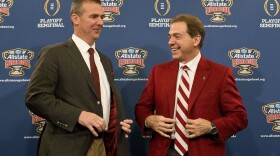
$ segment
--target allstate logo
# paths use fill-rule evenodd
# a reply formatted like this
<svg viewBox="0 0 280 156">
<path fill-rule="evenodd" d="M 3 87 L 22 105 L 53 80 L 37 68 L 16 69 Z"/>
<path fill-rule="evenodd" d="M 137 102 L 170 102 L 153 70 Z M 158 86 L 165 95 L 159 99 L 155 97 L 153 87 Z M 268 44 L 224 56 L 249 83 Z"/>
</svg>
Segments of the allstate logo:
<svg viewBox="0 0 280 156">
<path fill-rule="evenodd" d="M 280 6 L 277 0 L 266 0 L 264 4 L 264 9 L 267 14 L 267 15 L 275 17 L 273 16 L 275 16 L 279 13 L 280 7 Z"/>
<path fill-rule="evenodd" d="M 242 48 L 238 49 L 235 49 L 228 51 L 228 55 L 229 57 L 232 61 L 232 66 L 236 68 L 240 68 L 240 71 L 239 69 L 238 74 L 244 76 L 248 76 L 253 74 L 253 70 L 252 72 L 251 68 L 258 68 L 258 64 L 257 62 L 260 57 L 260 52 L 254 49 Z"/>
<path fill-rule="evenodd" d="M 60 1 L 58 0 L 46 0 L 45 5 L 44 3 L 44 7 L 45 13 L 49 16 L 54 16 L 59 12 L 60 8 Z"/>
<path fill-rule="evenodd" d="M 227 15 L 227 16 L 231 15 L 230 10 L 231 6 L 232 8 L 233 0 L 202 0 L 202 4 L 205 9 L 207 15 L 212 15 L 211 21 L 214 22 L 225 22 L 225 20 L 226 20 L 224 16 Z"/>
<path fill-rule="evenodd" d="M 158 15 L 163 16 L 165 16 L 170 10 L 170 4 L 169 0 L 156 0 L 154 6 L 154 8 Z"/>
<path fill-rule="evenodd" d="M 8 16 L 10 15 L 9 10 L 12 6 L 13 4 L 13 0 L 0 0 L 0 23 L 4 22 L 4 18 L 3 20 L 2 16 Z"/>
<path fill-rule="evenodd" d="M 125 75 L 131 76 L 138 75 L 139 73 L 139 72 L 136 68 L 138 67 L 143 68 L 145 67 L 144 62 L 145 58 L 146 59 L 148 52 L 142 49 L 130 47 L 128 48 L 122 49 L 115 51 L 115 57 L 118 59 L 119 63 L 119 67 L 124 67 L 126 68 L 124 72 L 122 73 Z"/>
<path fill-rule="evenodd" d="M 120 10 L 119 10 L 123 3 L 123 0 L 101 0 L 101 4 L 103 8 L 104 14 L 104 16 L 103 21 L 106 22 L 113 22 L 115 20 L 113 16 L 114 15 L 120 15 Z"/>
<path fill-rule="evenodd" d="M 15 49 L 9 50 L 2 52 L 2 57 L 5 62 L 5 68 L 10 68 L 12 69 L 9 73 L 10 76 L 23 76 L 24 74 L 23 68 L 25 68 L 29 69 L 31 66 L 30 67 L 30 62 L 33 58 L 34 56 L 34 52 L 26 49 L 22 49 L 19 48 Z"/>
<path fill-rule="evenodd" d="M 265 115 L 266 115 L 267 123 L 272 123 L 275 125 L 272 128 L 273 131 L 280 132 L 280 102 L 277 102 L 273 103 L 267 104 L 263 106 L 262 105 L 262 110 Z"/>
<path fill-rule="evenodd" d="M 32 120 L 32 124 L 37 125 L 39 126 L 36 128 L 36 131 L 39 133 L 41 133 L 45 124 L 46 120 L 45 119 L 38 116 L 33 113 L 34 112 L 29 111 L 30 116 L 31 114 Z"/>
</svg>

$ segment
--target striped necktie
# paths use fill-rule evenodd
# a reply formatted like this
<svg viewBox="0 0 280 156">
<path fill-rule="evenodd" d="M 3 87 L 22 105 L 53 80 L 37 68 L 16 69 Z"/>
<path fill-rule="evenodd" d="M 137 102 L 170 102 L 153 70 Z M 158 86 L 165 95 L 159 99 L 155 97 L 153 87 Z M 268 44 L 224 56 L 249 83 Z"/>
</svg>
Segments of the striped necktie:
<svg viewBox="0 0 280 156">
<path fill-rule="evenodd" d="M 188 110 L 188 104 L 190 92 L 189 87 L 189 76 L 187 72 L 188 69 L 189 71 L 189 69 L 186 65 L 179 68 L 181 69 L 180 71 L 182 74 L 177 93 L 177 98 L 176 117 L 175 136 L 175 145 L 174 147 L 177 152 L 181 155 L 184 155 L 188 150 L 188 148 L 186 134 L 187 133 L 185 127 L 187 118 Z"/>
</svg>

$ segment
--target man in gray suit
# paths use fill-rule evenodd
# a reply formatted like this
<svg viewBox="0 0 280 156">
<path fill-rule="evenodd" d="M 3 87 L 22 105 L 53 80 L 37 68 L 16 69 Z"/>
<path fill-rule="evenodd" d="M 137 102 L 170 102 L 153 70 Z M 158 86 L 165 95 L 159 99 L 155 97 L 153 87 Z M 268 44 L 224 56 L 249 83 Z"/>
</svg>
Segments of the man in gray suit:
<svg viewBox="0 0 280 156">
<path fill-rule="evenodd" d="M 39 146 L 38 155 L 43 156 L 83 156 L 87 155 L 110 156 L 124 156 L 128 154 L 125 139 L 131 131 L 132 119 L 125 119 L 124 110 L 122 104 L 121 96 L 114 83 L 114 74 L 111 62 L 107 57 L 95 49 L 95 42 L 99 37 L 103 24 L 103 19 L 104 15 L 100 0 L 73 0 L 71 8 L 71 18 L 74 29 L 74 33 L 71 39 L 63 43 L 45 47 L 41 50 L 27 89 L 26 98 L 26 106 L 34 113 L 46 119 L 47 121 L 41 136 Z M 93 59 L 97 68 L 100 87 L 95 84 L 90 58 L 89 49 L 93 49 L 94 53 Z M 115 110 L 114 105 L 116 109 L 116 115 L 110 115 L 111 110 Z M 111 122 L 116 123 L 111 126 Z"/>
</svg>

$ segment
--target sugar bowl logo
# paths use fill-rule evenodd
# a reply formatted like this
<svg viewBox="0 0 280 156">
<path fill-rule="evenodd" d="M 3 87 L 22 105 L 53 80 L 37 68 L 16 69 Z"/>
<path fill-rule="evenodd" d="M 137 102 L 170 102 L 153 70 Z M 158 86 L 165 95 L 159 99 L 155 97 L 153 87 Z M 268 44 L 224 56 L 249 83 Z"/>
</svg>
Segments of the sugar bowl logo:
<svg viewBox="0 0 280 156">
<path fill-rule="evenodd" d="M 54 16 L 59 12 L 60 8 L 60 1 L 58 0 L 46 0 L 45 5 L 44 3 L 44 7 L 45 13 L 49 16 Z"/>
<path fill-rule="evenodd" d="M 32 124 L 39 126 L 36 128 L 36 131 L 39 133 L 41 133 L 45 124 L 46 120 L 45 119 L 38 116 L 33 113 L 34 112 L 29 111 L 30 116 L 31 114 L 32 120 Z"/>
<path fill-rule="evenodd" d="M 253 70 L 252 72 L 251 68 L 258 68 L 258 64 L 257 62 L 260 57 L 260 52 L 254 49 L 242 48 L 238 49 L 235 49 L 228 51 L 228 55 L 231 60 L 232 60 L 232 66 L 236 68 L 240 68 L 240 70 L 238 72 L 239 75 L 244 76 L 248 76 L 253 74 Z"/>
<path fill-rule="evenodd" d="M 120 10 L 119 10 L 123 3 L 123 0 L 101 0 L 101 4 L 103 8 L 104 14 L 104 16 L 103 21 L 106 22 L 113 22 L 115 20 L 113 16 L 114 15 L 120 15 Z"/>
<path fill-rule="evenodd" d="M 119 67 L 124 67 L 126 68 L 124 72 L 122 73 L 125 75 L 131 76 L 138 75 L 139 73 L 139 72 L 136 68 L 138 67 L 143 68 L 145 67 L 144 62 L 145 58 L 146 59 L 148 52 L 142 49 L 130 47 L 128 48 L 126 48 L 115 51 L 115 57 L 118 59 L 119 63 Z"/>
<path fill-rule="evenodd" d="M 170 4 L 169 0 L 156 0 L 154 6 L 154 8 L 157 14 L 161 16 L 165 16 L 170 10 Z"/>
<path fill-rule="evenodd" d="M 15 77 L 19 76 L 23 76 L 24 74 L 23 68 L 25 68 L 29 69 L 31 66 L 30 67 L 30 62 L 33 58 L 34 56 L 34 52 L 30 50 L 18 48 L 10 50 L 9 50 L 2 52 L 2 57 L 5 62 L 5 68 L 10 68 L 12 69 L 9 73 L 10 76 L 15 76 Z"/>
<path fill-rule="evenodd" d="M 10 15 L 9 10 L 12 6 L 13 4 L 13 0 L 0 0 L 0 23 L 4 22 L 4 18 L 3 20 L 2 16 L 8 16 Z"/>
<path fill-rule="evenodd" d="M 232 8 L 233 0 L 202 0 L 202 4 L 205 9 L 207 15 L 212 15 L 211 21 L 214 22 L 218 23 L 219 22 L 225 22 L 225 20 L 226 20 L 224 16 L 227 15 L 227 16 L 231 15 L 230 10 L 231 6 Z"/>
<path fill-rule="evenodd" d="M 280 132 L 280 102 L 276 102 L 274 103 L 270 103 L 263 106 L 262 105 L 262 110 L 265 115 L 266 115 L 267 123 L 272 123 L 275 125 L 272 128 L 273 131 Z"/>
<path fill-rule="evenodd" d="M 267 15 L 275 17 L 273 16 L 275 16 L 279 13 L 280 7 L 279 2 L 276 0 L 266 0 L 264 4 L 264 9 L 267 14 Z"/>
</svg>

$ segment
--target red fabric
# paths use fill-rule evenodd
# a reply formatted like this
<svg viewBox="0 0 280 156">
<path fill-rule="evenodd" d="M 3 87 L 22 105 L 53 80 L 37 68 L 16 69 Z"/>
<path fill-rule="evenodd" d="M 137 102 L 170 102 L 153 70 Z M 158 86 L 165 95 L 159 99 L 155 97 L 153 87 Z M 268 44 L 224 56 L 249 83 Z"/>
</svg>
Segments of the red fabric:
<svg viewBox="0 0 280 156">
<path fill-rule="evenodd" d="M 246 127 L 248 123 L 246 112 L 239 94 L 236 87 L 232 71 L 231 69 L 208 60 L 202 57 L 198 65 L 194 79 L 188 104 L 188 117 L 191 119 L 203 118 L 214 122 L 219 131 L 217 136 L 206 135 L 192 139 L 188 139 L 188 155 L 193 156 L 226 156 L 225 141 L 230 137 Z M 157 115 L 161 115 L 169 118 L 173 118 L 174 113 L 176 86 L 179 64 L 178 60 L 155 66 L 151 72 L 144 90 L 143 91 L 140 99 L 135 108 L 135 113 L 137 121 L 141 128 L 143 135 L 147 135 L 149 131 L 145 126 L 145 119 L 156 112 Z M 161 156 L 166 155 L 171 139 L 166 138 L 155 132 L 149 144 L 148 156 Z"/>
<path fill-rule="evenodd" d="M 187 113 L 188 103 L 189 99 L 187 94 L 186 94 L 182 88 L 186 88 L 189 92 L 188 72 L 185 70 L 188 70 L 188 68 L 186 65 L 182 67 L 181 72 L 185 72 L 186 74 L 187 75 L 182 74 L 181 78 L 181 82 L 179 82 L 179 86 L 177 99 L 176 116 L 175 136 L 175 151 L 176 149 L 179 153 L 184 155 L 187 152 L 188 148 L 187 144 L 187 140 L 184 130 L 185 132 L 185 128 L 187 117 L 188 111 Z M 176 124 L 181 124 L 183 128 L 184 129 L 180 129 L 180 128 L 181 127 Z M 182 100 L 178 97 L 182 96 Z M 182 114 L 179 113 L 182 112 Z M 178 110 L 180 109 L 181 111 Z"/>
<path fill-rule="evenodd" d="M 114 97 L 111 98 L 110 114 L 108 128 L 109 129 L 105 132 L 104 141 L 106 152 L 106 156 L 117 156 L 117 123 L 117 114 L 116 103 Z"/>
<path fill-rule="evenodd" d="M 89 51 L 90 56 L 90 60 L 91 74 L 93 81 L 95 85 L 96 89 L 99 99 L 101 99 L 100 88 L 99 74 L 94 60 L 94 50 L 93 48 L 89 48 L 88 53 Z"/>
</svg>

